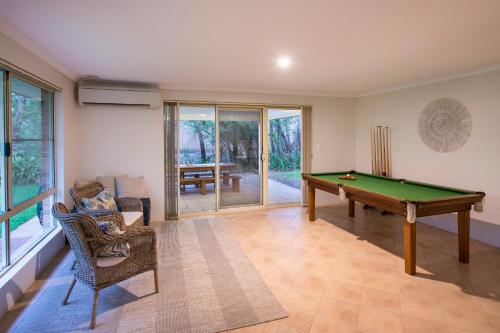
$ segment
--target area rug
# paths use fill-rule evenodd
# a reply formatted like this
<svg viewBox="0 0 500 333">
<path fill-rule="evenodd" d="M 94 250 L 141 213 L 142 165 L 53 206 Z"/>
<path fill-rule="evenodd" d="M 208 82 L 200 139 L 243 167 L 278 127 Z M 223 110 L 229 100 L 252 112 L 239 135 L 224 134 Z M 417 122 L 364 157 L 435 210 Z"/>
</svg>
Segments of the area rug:
<svg viewBox="0 0 500 333">
<path fill-rule="evenodd" d="M 272 294 L 241 249 L 228 228 L 221 219 L 198 219 L 187 221 L 171 221 L 153 224 L 157 232 L 157 244 L 159 256 L 159 268 L 160 294 L 154 294 L 153 272 L 148 272 L 103 290 L 100 294 L 98 308 L 97 327 L 93 332 L 218 332 L 257 324 L 286 317 L 287 313 Z M 78 282 L 67 305 L 63 306 L 62 301 L 72 278 L 71 271 L 72 257 L 68 256 L 62 268 L 54 274 L 49 284 L 34 300 L 13 326 L 11 332 L 89 332 L 88 328 L 92 301 L 92 291 Z"/>
</svg>

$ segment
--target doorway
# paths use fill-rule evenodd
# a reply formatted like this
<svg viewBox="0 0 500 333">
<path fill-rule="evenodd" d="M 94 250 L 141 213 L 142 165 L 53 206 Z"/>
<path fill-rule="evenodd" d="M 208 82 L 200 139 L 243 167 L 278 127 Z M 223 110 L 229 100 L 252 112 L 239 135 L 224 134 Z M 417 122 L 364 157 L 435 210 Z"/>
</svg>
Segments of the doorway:
<svg viewBox="0 0 500 333">
<path fill-rule="evenodd" d="M 220 208 L 238 207 L 262 204 L 262 109 L 219 107 L 218 112 L 219 180 L 220 187 L 219 204 Z"/>
<path fill-rule="evenodd" d="M 166 215 L 170 217 L 185 213 L 211 211 L 251 206 L 263 206 L 278 204 L 300 203 L 302 182 L 300 177 L 303 155 L 303 134 L 302 107 L 274 107 L 231 104 L 187 103 L 169 102 L 165 104 L 165 148 L 169 155 L 165 155 Z"/>
<path fill-rule="evenodd" d="M 301 176 L 302 154 L 302 137 L 301 133 L 302 127 L 302 110 L 299 108 L 267 108 L 268 150 L 268 204 L 299 203 L 302 196 L 301 191 L 302 183 Z"/>
</svg>

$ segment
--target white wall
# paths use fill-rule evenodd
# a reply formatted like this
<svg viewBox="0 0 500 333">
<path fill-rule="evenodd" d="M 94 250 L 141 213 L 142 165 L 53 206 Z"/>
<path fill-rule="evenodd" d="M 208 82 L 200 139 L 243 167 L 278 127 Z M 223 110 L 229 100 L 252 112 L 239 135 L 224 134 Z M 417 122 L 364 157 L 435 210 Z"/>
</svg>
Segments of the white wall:
<svg viewBox="0 0 500 333">
<path fill-rule="evenodd" d="M 94 178 L 98 176 L 111 175 L 113 176 L 127 174 L 131 176 L 145 176 L 151 200 L 152 212 L 152 220 L 164 220 L 164 184 L 163 173 L 164 167 L 163 138 L 163 109 L 148 109 L 129 107 L 107 106 L 84 106 L 79 109 L 79 125 L 82 129 L 80 136 L 81 143 L 80 154 L 81 178 Z"/>
<path fill-rule="evenodd" d="M 9 38 L 0 29 L 0 58 L 61 88 L 63 92 L 57 93 L 55 99 L 57 172 L 58 200 L 64 200 L 70 204 L 68 192 L 79 172 L 79 163 L 78 151 L 79 147 L 78 136 L 77 115 L 74 94 L 74 84 L 72 80 Z M 0 279 L 0 318 L 14 303 L 31 284 L 43 269 L 64 246 L 64 239 L 60 230 L 51 239 L 47 238 L 37 246 L 37 251 L 33 251 L 23 258 L 21 263 L 12 269 Z M 0 24 L 0 28 L 5 27 Z"/>
<path fill-rule="evenodd" d="M 163 110 L 148 110 L 129 108 L 88 106 L 80 108 L 79 123 L 82 130 L 80 135 L 81 141 L 81 177 L 92 177 L 99 175 L 114 175 L 118 174 L 145 175 L 152 199 L 152 220 L 160 220 L 164 218 L 163 137 Z M 313 147 L 320 143 L 320 150 L 315 150 L 312 162 L 313 171 L 328 171 L 354 168 L 354 100 L 346 98 L 308 97 L 288 95 L 279 95 L 236 93 L 189 91 L 163 91 L 163 99 L 174 100 L 205 101 L 254 103 L 313 105 L 312 134 Z M 336 199 L 331 195 L 318 194 L 319 203 L 331 202 Z"/>
<path fill-rule="evenodd" d="M 474 218 L 500 225 L 500 178 L 498 174 L 500 163 L 500 72 L 499 71 L 402 90 L 359 98 L 356 107 L 356 169 L 360 171 L 371 171 L 370 146 L 370 126 L 380 125 L 392 127 L 392 154 L 393 176 L 461 188 L 486 192 L 486 208 L 483 214 L 472 213 Z M 468 109 L 472 116 L 473 123 L 472 134 L 468 142 L 458 151 L 447 153 L 438 153 L 425 146 L 418 135 L 418 119 L 421 112 L 430 102 L 439 97 L 449 97 L 461 101 Z"/>
</svg>

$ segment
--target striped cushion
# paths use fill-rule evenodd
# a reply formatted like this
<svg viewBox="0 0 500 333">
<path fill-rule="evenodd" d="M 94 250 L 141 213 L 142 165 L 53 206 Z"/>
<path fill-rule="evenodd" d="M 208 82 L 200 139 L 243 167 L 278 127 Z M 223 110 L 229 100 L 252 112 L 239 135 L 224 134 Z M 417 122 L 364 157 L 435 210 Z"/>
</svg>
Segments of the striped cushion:
<svg viewBox="0 0 500 333">
<path fill-rule="evenodd" d="M 106 245 L 99 249 L 98 257 L 130 257 L 130 247 L 128 243 L 118 242 Z M 125 231 L 121 231 L 116 224 L 107 221 L 98 222 L 99 229 L 105 234 L 109 236 L 121 235 Z"/>
<path fill-rule="evenodd" d="M 82 205 L 87 209 L 94 210 L 100 210 L 105 209 L 117 211 L 117 206 L 110 191 L 105 189 L 96 196 L 92 198 L 82 198 L 81 201 Z"/>
</svg>

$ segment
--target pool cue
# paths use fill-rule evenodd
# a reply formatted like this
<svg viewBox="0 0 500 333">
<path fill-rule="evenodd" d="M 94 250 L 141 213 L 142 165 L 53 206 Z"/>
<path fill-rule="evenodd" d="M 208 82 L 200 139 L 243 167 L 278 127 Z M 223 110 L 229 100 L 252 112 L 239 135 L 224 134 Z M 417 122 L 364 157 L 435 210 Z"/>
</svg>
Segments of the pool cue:
<svg viewBox="0 0 500 333">
<path fill-rule="evenodd" d="M 375 146 L 375 130 L 371 125 L 370 127 L 370 131 L 371 149 L 371 158 L 372 174 L 376 174 L 376 165 Z M 373 208 L 373 207 L 366 204 L 364 204 L 362 209 L 366 209 Z"/>
<path fill-rule="evenodd" d="M 386 176 L 389 176 L 389 169 L 388 150 L 388 127 L 385 127 L 384 140 L 385 140 L 384 144 L 385 156 L 385 172 Z"/>
<path fill-rule="evenodd" d="M 373 151 L 375 162 L 374 174 L 377 175 L 378 171 L 378 153 L 377 130 L 377 126 L 376 128 L 375 126 L 373 135 L 374 139 L 374 151 Z"/>
<path fill-rule="evenodd" d="M 371 148 L 371 159 L 372 171 L 372 175 L 374 172 L 375 165 L 374 156 L 374 144 L 373 131 L 373 127 L 370 126 L 370 130 Z"/>
<path fill-rule="evenodd" d="M 382 176 L 386 176 L 386 159 L 385 140 L 385 129 L 383 126 L 381 129 L 381 138 L 382 142 L 381 147 L 382 147 L 381 151 L 382 157 Z"/>
<path fill-rule="evenodd" d="M 390 178 L 392 174 L 391 161 L 391 130 L 388 126 L 387 128 L 387 174 Z"/>
<path fill-rule="evenodd" d="M 378 155 L 379 153 L 378 162 L 378 172 L 379 176 L 382 175 L 382 126 L 379 126 L 377 127 L 378 131 Z"/>
</svg>

